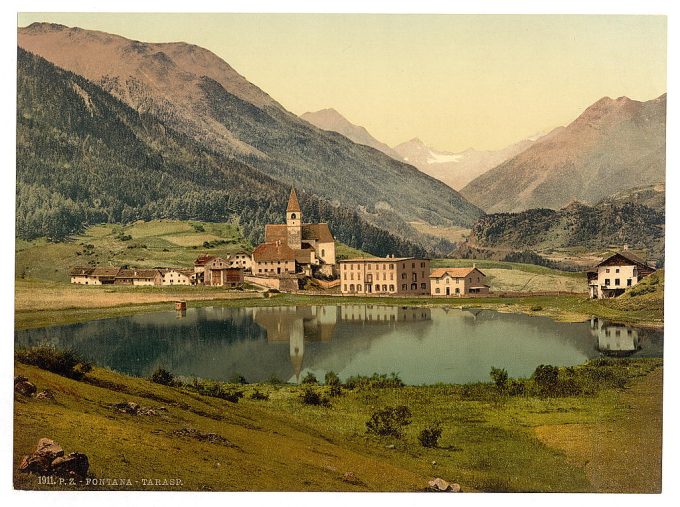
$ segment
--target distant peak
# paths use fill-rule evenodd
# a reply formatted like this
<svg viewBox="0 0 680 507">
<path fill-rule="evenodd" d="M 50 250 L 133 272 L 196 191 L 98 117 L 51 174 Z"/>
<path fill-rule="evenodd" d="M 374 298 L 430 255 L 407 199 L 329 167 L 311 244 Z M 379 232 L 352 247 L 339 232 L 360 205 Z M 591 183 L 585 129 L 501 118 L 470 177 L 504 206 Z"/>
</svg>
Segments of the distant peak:
<svg viewBox="0 0 680 507">
<path fill-rule="evenodd" d="M 62 31 L 67 29 L 70 27 L 60 24 L 44 22 L 34 22 L 28 26 L 20 29 L 20 30 L 29 32 L 42 33 L 49 32 Z"/>
</svg>

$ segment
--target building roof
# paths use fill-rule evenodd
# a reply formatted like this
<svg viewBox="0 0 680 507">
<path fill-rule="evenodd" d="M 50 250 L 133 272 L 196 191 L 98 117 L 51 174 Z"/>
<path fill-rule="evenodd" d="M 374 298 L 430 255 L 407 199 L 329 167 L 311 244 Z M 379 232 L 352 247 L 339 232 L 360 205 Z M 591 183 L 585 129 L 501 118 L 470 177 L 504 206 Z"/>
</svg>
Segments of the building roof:
<svg viewBox="0 0 680 507">
<path fill-rule="evenodd" d="M 301 212 L 301 210 L 299 202 L 294 188 L 291 188 L 291 192 L 289 198 L 286 212 Z"/>
<path fill-rule="evenodd" d="M 335 242 L 334 238 L 327 223 L 320 223 L 318 224 L 302 224 L 301 229 L 301 241 L 315 241 L 322 243 Z M 277 242 L 275 241 L 287 242 L 287 224 L 265 224 L 265 242 Z"/>
<path fill-rule="evenodd" d="M 115 276 L 119 273 L 120 269 L 119 267 L 95 267 L 92 273 L 92 276 Z"/>
<path fill-rule="evenodd" d="M 396 262 L 414 259 L 417 259 L 413 257 L 402 257 L 398 258 L 394 257 L 367 257 L 365 258 L 357 258 L 343 259 L 337 262 L 343 263 L 356 262 Z M 425 259 L 418 259 L 421 260 L 427 260 Z"/>
<path fill-rule="evenodd" d="M 432 270 L 429 277 L 432 278 L 441 278 L 447 274 L 453 278 L 463 278 L 469 275 L 473 271 L 479 271 L 483 276 L 487 276 L 476 267 L 465 267 L 463 268 L 437 268 Z"/>
<path fill-rule="evenodd" d="M 643 260 L 639 257 L 627 250 L 617 252 L 602 260 L 597 266 L 616 265 L 636 265 L 640 267 L 655 271 L 653 267 L 648 265 L 646 261 Z"/>
<path fill-rule="evenodd" d="M 211 260 L 215 258 L 215 256 L 213 255 L 206 254 L 202 254 L 194 261 L 194 265 L 197 266 L 203 266 L 206 264 Z"/>
<path fill-rule="evenodd" d="M 94 268 L 81 267 L 73 267 L 70 271 L 70 276 L 82 276 L 91 275 L 94 270 Z"/>
<path fill-rule="evenodd" d="M 117 269 L 116 278 L 124 278 L 143 279 L 154 278 L 161 271 L 158 269 L 119 269 L 115 268 Z"/>
<path fill-rule="evenodd" d="M 302 249 L 292 249 L 284 242 L 278 241 L 276 242 L 268 242 L 260 244 L 253 252 L 253 260 L 257 262 L 270 261 L 295 261 L 301 264 L 307 264 L 311 263 L 311 254 L 314 250 L 310 248 Z"/>
</svg>

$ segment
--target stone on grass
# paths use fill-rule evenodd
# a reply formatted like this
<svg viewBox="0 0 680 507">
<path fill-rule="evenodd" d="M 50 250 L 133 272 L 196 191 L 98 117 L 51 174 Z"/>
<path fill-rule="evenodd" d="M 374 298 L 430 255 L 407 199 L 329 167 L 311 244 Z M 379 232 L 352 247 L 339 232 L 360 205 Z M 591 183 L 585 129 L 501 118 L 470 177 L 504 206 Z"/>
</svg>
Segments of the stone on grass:
<svg viewBox="0 0 680 507">
<path fill-rule="evenodd" d="M 50 391 L 48 390 L 47 390 L 39 392 L 36 396 L 36 399 L 54 400 L 55 398 L 54 394 Z"/>
<path fill-rule="evenodd" d="M 461 488 L 459 484 L 455 483 L 450 483 L 440 478 L 436 478 L 428 482 L 429 489 L 433 491 L 442 492 L 460 492 Z"/>
<path fill-rule="evenodd" d="M 37 390 L 36 386 L 33 383 L 29 382 L 27 377 L 22 376 L 18 376 L 14 378 L 14 393 L 29 397 L 35 394 Z"/>
</svg>

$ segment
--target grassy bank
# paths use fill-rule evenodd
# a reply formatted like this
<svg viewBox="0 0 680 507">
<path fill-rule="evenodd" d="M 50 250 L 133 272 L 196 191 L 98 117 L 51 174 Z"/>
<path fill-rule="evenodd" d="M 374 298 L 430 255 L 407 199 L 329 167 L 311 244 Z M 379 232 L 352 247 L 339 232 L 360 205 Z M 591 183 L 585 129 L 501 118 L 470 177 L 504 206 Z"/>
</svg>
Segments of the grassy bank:
<svg viewBox="0 0 680 507">
<path fill-rule="evenodd" d="M 611 362 L 595 362 L 575 369 L 576 378 L 604 379 L 590 394 L 549 398 L 529 392 L 513 396 L 503 395 L 491 384 L 379 388 L 371 385 L 353 389 L 342 388 L 340 396 L 331 396 L 328 385 L 310 388 L 331 401 L 327 407 L 302 404 L 303 386 L 259 384 L 229 387 L 244 394 L 237 403 L 202 395 L 186 387 L 170 387 L 96 368 L 79 382 L 18 362 L 15 371 L 55 395 L 54 401 L 18 396 L 15 401 L 14 466 L 15 487 L 22 489 L 54 489 L 37 483 L 35 477 L 15 471 L 23 454 L 31 453 L 40 437 L 51 437 L 68 452 L 79 451 L 88 455 L 92 475 L 99 478 L 181 478 L 183 490 L 365 491 L 422 491 L 433 476 L 460 483 L 464 491 L 604 491 L 651 492 L 660 490 L 661 359 L 640 359 Z M 406 405 L 413 415 L 401 438 L 368 434 L 366 422 L 378 408 Z M 436 422 L 441 423 L 442 434 L 435 448 L 424 448 L 418 441 L 419 431 Z M 129 401 L 157 409 L 155 415 L 132 415 L 118 411 L 111 405 Z M 267 399 L 251 399 L 255 390 Z M 636 445 L 626 444 L 632 433 Z M 127 488 L 144 489 L 138 482 Z"/>
</svg>

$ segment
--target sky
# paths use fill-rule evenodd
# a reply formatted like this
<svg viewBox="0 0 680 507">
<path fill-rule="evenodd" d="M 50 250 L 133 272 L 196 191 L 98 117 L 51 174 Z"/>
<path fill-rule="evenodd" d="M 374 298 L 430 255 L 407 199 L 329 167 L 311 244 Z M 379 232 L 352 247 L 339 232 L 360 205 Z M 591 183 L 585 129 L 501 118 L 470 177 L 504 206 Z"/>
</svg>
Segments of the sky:
<svg viewBox="0 0 680 507">
<path fill-rule="evenodd" d="M 455 152 L 471 148 L 489 150 L 497 149 L 572 121 L 588 106 L 604 96 L 615 98 L 624 95 L 636 100 L 650 100 L 666 92 L 666 16 L 639 15 L 490 15 L 368 14 L 227 14 L 26 13 L 18 15 L 18 26 L 25 26 L 35 21 L 45 21 L 114 33 L 133 39 L 151 42 L 187 41 L 209 49 L 295 114 L 332 107 L 356 124 L 366 127 L 377 139 L 392 146 L 416 137 L 438 149 Z"/>
</svg>

